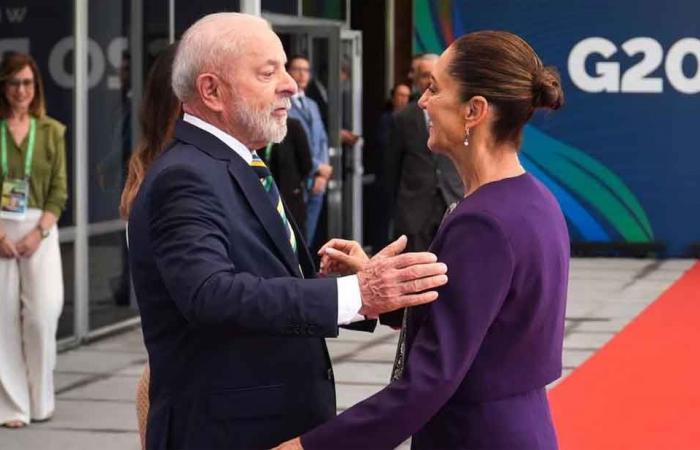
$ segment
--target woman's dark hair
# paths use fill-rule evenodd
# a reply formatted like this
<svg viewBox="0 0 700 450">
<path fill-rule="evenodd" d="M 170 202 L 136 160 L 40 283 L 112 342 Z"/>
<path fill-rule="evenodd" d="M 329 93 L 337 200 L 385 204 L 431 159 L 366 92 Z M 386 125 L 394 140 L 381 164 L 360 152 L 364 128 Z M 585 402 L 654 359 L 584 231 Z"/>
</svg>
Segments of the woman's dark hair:
<svg viewBox="0 0 700 450">
<path fill-rule="evenodd" d="M 150 69 L 140 110 L 140 116 L 141 138 L 130 159 L 127 179 L 121 196 L 120 211 L 121 216 L 126 219 L 130 212 L 131 205 L 146 174 L 152 163 L 160 154 L 172 138 L 176 120 L 181 116 L 181 104 L 172 90 L 171 79 L 172 68 L 177 46 L 174 42 L 159 54 Z"/>
<path fill-rule="evenodd" d="M 510 141 L 520 145 L 523 125 L 531 118 L 534 111 L 538 108 L 556 110 L 564 104 L 564 96 L 559 75 L 554 67 L 545 67 L 536 53 L 524 40 L 512 33 L 501 31 L 479 31 L 462 36 L 452 44 L 452 58 L 448 70 L 451 76 L 459 83 L 461 100 L 465 102 L 477 95 L 485 97 L 489 103 L 495 106 L 496 117 L 493 131 L 497 142 Z"/>
<path fill-rule="evenodd" d="M 43 118 L 45 114 L 45 100 L 42 79 L 37 65 L 35 61 L 30 55 L 17 52 L 10 52 L 5 55 L 0 64 L 0 118 L 7 118 L 11 112 L 11 107 L 5 96 L 6 83 L 18 72 L 26 67 L 30 68 L 33 74 L 34 82 L 34 97 L 29 106 L 29 113 L 36 118 Z"/>
</svg>

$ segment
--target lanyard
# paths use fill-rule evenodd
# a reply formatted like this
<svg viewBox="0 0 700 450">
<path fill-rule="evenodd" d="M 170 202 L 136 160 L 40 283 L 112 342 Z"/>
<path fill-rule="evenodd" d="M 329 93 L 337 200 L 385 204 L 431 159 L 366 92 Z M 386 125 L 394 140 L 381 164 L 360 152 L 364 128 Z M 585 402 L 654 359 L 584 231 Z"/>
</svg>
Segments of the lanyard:
<svg viewBox="0 0 700 450">
<path fill-rule="evenodd" d="M 26 180 L 30 177 L 34 149 L 36 126 L 36 119 L 31 117 L 27 153 L 24 166 L 24 176 Z M 2 120 L 0 123 L 0 145 L 2 172 L 3 179 L 7 178 L 8 173 L 7 148 L 7 130 L 6 121 Z"/>
<path fill-rule="evenodd" d="M 273 144 L 272 142 L 271 142 L 267 144 L 265 151 L 265 159 L 267 164 L 270 165 L 270 159 L 271 151 Z"/>
</svg>

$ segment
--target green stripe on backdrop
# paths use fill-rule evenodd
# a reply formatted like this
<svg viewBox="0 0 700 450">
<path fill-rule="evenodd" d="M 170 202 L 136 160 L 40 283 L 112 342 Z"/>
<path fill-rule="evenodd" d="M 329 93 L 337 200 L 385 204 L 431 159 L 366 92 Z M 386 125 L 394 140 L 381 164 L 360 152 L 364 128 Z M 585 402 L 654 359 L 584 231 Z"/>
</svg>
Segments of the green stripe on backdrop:
<svg viewBox="0 0 700 450">
<path fill-rule="evenodd" d="M 419 48 L 414 37 L 414 53 L 433 53 L 440 54 L 444 50 L 441 45 L 437 33 L 435 22 L 432 16 L 429 4 L 430 0 L 414 0 L 413 5 L 413 17 L 415 33 L 423 44 L 423 48 Z"/>
<path fill-rule="evenodd" d="M 648 242 L 653 240 L 653 233 L 646 214 L 633 194 L 615 174 L 599 162 L 581 151 L 555 140 L 531 127 L 527 127 L 523 152 L 530 157 L 545 170 L 547 174 L 555 179 L 584 202 L 598 215 L 604 219 L 628 242 Z"/>
</svg>

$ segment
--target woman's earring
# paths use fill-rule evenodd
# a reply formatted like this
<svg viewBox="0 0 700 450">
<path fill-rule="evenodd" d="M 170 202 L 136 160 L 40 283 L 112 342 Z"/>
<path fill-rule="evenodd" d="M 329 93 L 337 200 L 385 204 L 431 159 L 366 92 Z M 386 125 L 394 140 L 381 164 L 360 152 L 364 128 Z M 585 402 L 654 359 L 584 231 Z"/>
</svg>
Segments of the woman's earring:
<svg viewBox="0 0 700 450">
<path fill-rule="evenodd" d="M 469 141 L 470 129 L 468 128 L 466 128 L 465 135 L 464 144 L 465 146 L 469 146 Z"/>
</svg>

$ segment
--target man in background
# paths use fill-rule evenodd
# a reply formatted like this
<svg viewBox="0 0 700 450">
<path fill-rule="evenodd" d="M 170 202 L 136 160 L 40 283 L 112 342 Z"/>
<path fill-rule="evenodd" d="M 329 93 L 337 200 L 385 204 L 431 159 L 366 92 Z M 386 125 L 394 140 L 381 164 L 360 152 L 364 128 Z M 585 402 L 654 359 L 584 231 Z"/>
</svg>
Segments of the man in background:
<svg viewBox="0 0 700 450">
<path fill-rule="evenodd" d="M 289 59 L 287 70 L 297 84 L 297 92 L 292 98 L 292 106 L 289 112 L 289 116 L 299 120 L 304 128 L 308 139 L 312 157 L 312 165 L 311 178 L 307 202 L 306 233 L 306 242 L 310 247 L 313 243 L 317 226 L 322 208 L 327 184 L 332 175 L 333 170 L 329 162 L 328 138 L 318 105 L 314 100 L 306 96 L 305 92 L 311 80 L 311 68 L 309 60 L 303 56 L 294 56 Z"/>
<path fill-rule="evenodd" d="M 450 204 L 459 200 L 464 194 L 461 180 L 451 161 L 447 157 L 430 152 L 427 146 L 428 137 L 427 116 L 414 100 L 394 116 L 394 121 L 390 137 L 390 146 L 384 154 L 386 158 L 383 166 L 386 170 L 384 179 L 389 198 L 396 199 L 393 212 L 394 222 L 394 236 L 407 234 L 409 251 L 421 251 L 428 248 L 438 228 L 445 211 Z M 432 68 L 439 55 L 425 54 L 416 60 L 414 76 L 414 89 L 421 94 L 429 87 Z"/>
</svg>

